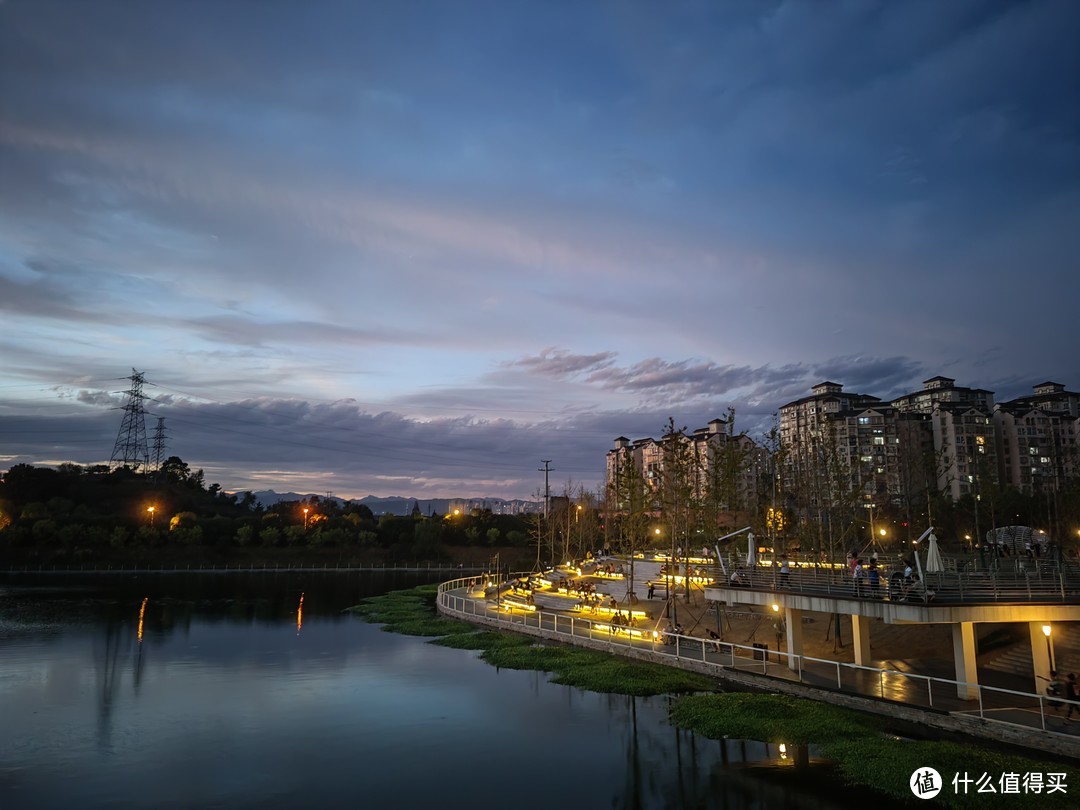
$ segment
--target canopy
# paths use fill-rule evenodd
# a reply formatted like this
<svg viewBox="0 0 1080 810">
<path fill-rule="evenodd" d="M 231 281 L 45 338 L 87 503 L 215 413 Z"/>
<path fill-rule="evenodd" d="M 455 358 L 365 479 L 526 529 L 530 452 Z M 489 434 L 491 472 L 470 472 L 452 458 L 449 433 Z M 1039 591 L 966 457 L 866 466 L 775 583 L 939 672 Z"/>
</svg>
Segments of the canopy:
<svg viewBox="0 0 1080 810">
<path fill-rule="evenodd" d="M 936 536 L 931 533 L 929 537 L 929 543 L 927 551 L 926 564 L 926 572 L 933 573 L 943 572 L 945 569 L 942 556 Z"/>
</svg>

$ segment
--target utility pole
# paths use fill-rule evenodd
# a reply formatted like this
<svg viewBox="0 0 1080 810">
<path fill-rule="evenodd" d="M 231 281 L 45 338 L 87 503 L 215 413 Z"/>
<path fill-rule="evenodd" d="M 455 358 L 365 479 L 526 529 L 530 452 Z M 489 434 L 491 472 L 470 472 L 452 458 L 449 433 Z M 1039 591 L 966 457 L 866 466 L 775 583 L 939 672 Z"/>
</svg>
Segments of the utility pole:
<svg viewBox="0 0 1080 810">
<path fill-rule="evenodd" d="M 549 486 L 549 474 L 551 470 L 549 466 L 552 460 L 540 460 L 544 464 L 544 468 L 538 468 L 538 471 L 545 472 L 544 504 L 544 515 L 545 523 L 549 517 L 550 491 Z"/>
<path fill-rule="evenodd" d="M 550 497 L 549 474 L 552 470 L 550 467 L 551 460 L 541 460 L 545 467 L 537 469 L 545 473 L 544 499 L 544 510 L 543 514 L 544 522 L 543 532 L 549 533 L 549 546 L 551 549 L 552 557 L 554 558 L 553 538 L 551 536 L 551 526 L 549 518 Z M 539 549 L 539 536 L 538 539 L 538 563 L 540 554 Z"/>
</svg>

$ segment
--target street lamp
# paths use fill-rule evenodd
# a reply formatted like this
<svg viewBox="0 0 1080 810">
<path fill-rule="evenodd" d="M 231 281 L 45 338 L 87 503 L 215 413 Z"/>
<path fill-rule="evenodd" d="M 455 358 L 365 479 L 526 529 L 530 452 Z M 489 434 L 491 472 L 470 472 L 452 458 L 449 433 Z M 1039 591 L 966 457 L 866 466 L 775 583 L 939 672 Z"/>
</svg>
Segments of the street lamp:
<svg viewBox="0 0 1080 810">
<path fill-rule="evenodd" d="M 304 516 L 304 529 L 306 533 L 308 526 L 308 522 L 309 508 L 304 507 L 302 511 Z"/>
<path fill-rule="evenodd" d="M 1051 638 L 1052 628 L 1050 624 L 1046 624 L 1042 626 L 1042 630 L 1046 639 L 1049 664 L 1051 672 L 1055 671 L 1056 669 Z"/>
<path fill-rule="evenodd" d="M 154 519 L 156 507 L 151 505 L 147 509 L 148 516 L 149 520 L 149 526 L 152 528 L 154 524 Z"/>
</svg>

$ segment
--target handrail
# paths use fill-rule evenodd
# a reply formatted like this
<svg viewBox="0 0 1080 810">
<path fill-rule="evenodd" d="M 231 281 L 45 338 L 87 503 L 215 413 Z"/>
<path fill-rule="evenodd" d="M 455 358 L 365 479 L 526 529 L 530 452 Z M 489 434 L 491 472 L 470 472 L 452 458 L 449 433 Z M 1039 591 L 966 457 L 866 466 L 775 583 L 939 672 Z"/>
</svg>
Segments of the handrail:
<svg viewBox="0 0 1080 810">
<path fill-rule="evenodd" d="M 860 665 L 765 649 L 744 644 L 677 634 L 646 633 L 644 638 L 614 628 L 607 622 L 540 610 L 518 613 L 501 613 L 486 600 L 479 600 L 454 592 L 473 587 L 483 580 L 484 576 L 462 577 L 438 585 L 437 598 L 443 610 L 463 617 L 480 616 L 511 626 L 534 627 L 542 634 L 573 643 L 582 637 L 608 643 L 612 649 L 620 646 L 643 648 L 676 661 L 686 660 L 714 668 L 718 674 L 726 670 L 750 669 L 765 676 L 941 712 L 946 691 L 955 696 L 944 700 L 961 703 L 957 710 L 961 713 L 976 713 L 981 720 L 1013 726 L 1030 727 L 987 713 L 997 708 L 995 697 L 1012 695 L 1012 703 L 1024 702 L 1027 708 L 1038 708 L 1039 726 L 1045 731 L 1049 700 L 1045 695 L 920 674 Z M 902 699 L 890 697 L 896 685 L 886 688 L 886 679 L 900 683 L 923 684 L 926 694 L 924 707 L 921 695 L 903 694 Z M 877 685 L 874 689 L 859 688 L 859 673 L 871 674 Z M 969 707 L 957 696 L 962 691 L 973 695 L 969 702 L 977 702 L 979 708 Z M 825 686 L 822 669 L 834 674 L 835 686 Z M 1054 697 L 1056 704 L 1080 703 Z M 671 644 L 662 643 L 665 636 L 673 640 Z"/>
</svg>

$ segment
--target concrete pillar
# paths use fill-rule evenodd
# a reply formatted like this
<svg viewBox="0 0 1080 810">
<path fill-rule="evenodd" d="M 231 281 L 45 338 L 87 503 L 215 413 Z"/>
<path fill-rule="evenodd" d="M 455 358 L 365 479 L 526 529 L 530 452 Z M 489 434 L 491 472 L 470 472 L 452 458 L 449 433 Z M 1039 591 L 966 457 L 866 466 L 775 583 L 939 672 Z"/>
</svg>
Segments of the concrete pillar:
<svg viewBox="0 0 1080 810">
<path fill-rule="evenodd" d="M 868 666 L 872 665 L 870 642 L 870 629 L 871 617 L 863 617 L 852 613 L 852 631 L 854 646 L 855 665 Z"/>
<path fill-rule="evenodd" d="M 959 683 L 957 689 L 958 697 L 962 699 L 976 699 L 978 695 L 977 684 L 978 682 L 974 627 L 974 622 L 960 622 L 952 624 L 953 651 L 955 670 L 955 678 Z"/>
<path fill-rule="evenodd" d="M 803 654 L 803 613 L 802 609 L 785 608 L 786 639 L 788 655 L 788 667 L 792 670 L 799 670 L 800 666 L 796 658 Z"/>
<path fill-rule="evenodd" d="M 1029 622 L 1029 629 L 1034 673 L 1033 684 L 1033 691 L 1038 694 L 1044 694 L 1049 681 L 1050 663 L 1050 656 L 1047 643 L 1047 639 L 1043 631 L 1042 627 L 1050 622 Z"/>
</svg>

